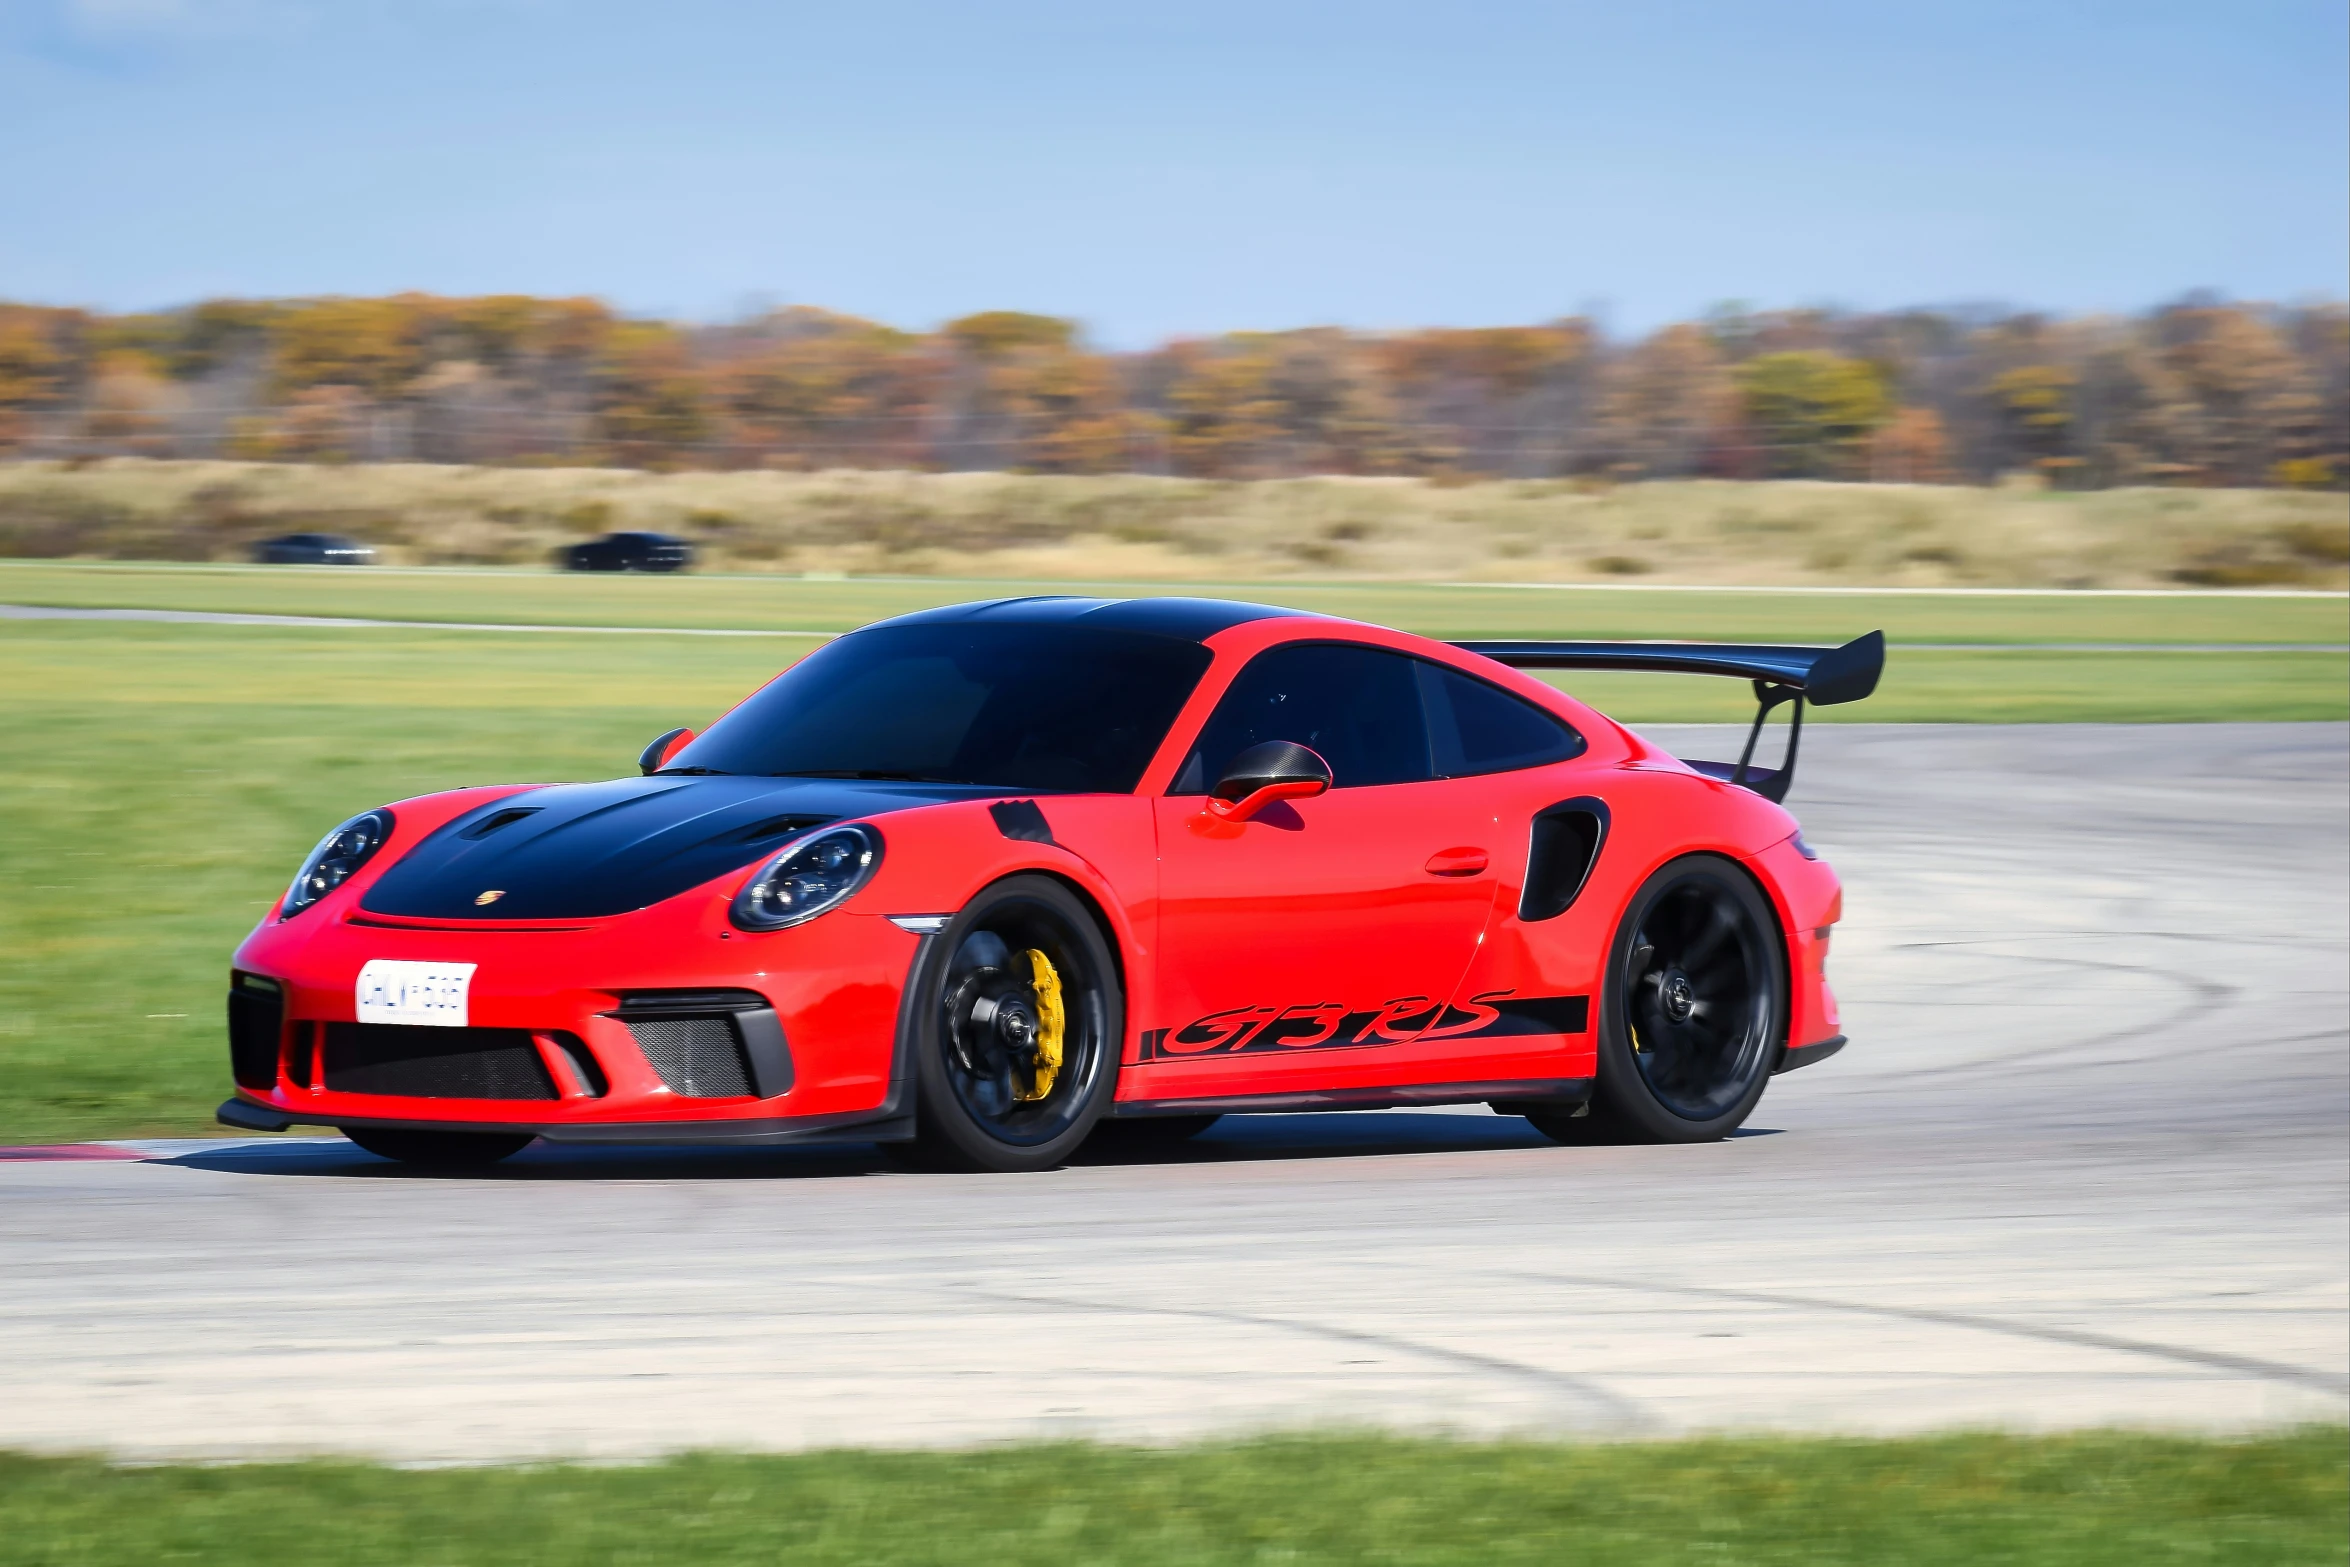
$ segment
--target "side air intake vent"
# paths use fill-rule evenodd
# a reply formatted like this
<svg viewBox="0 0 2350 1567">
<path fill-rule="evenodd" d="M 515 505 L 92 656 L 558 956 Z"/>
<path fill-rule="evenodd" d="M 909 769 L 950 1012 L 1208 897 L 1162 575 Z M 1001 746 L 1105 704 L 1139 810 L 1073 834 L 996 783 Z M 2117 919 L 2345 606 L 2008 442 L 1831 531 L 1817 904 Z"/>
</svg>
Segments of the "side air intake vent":
<svg viewBox="0 0 2350 1567">
<path fill-rule="evenodd" d="M 284 998 L 278 983 L 265 977 L 234 972 L 227 1002 L 227 1016 L 233 1080 L 241 1087 L 264 1090 L 276 1087 Z"/>
<path fill-rule="evenodd" d="M 702 1098 L 749 1096 L 771 1098 L 790 1091 L 795 1073 L 777 1015 L 765 996 L 752 990 L 728 990 L 628 992 L 613 1015 L 625 1024 L 662 1081 L 676 1094 Z"/>
<path fill-rule="evenodd" d="M 1608 805 L 1594 797 L 1580 797 L 1546 808 L 1533 819 L 1527 876 L 1518 913 L 1521 921 L 1534 922 L 1555 918 L 1571 907 L 1588 879 L 1608 830 Z"/>
</svg>

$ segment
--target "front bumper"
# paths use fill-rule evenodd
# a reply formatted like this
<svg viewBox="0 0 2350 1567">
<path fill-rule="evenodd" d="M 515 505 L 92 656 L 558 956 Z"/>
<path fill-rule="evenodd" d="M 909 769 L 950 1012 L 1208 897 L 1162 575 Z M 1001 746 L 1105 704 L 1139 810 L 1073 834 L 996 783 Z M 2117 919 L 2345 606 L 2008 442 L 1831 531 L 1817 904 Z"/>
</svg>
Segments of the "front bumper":
<svg viewBox="0 0 2350 1567">
<path fill-rule="evenodd" d="M 891 1104 L 900 997 L 920 940 L 880 917 L 843 912 L 768 936 L 731 931 L 721 910 L 663 907 L 570 929 L 447 929 L 336 917 L 265 924 L 239 948 L 229 1014 L 237 1097 L 222 1107 L 223 1123 L 254 1131 L 300 1124 L 524 1132 L 568 1142 L 797 1142 L 898 1118 Z M 373 958 L 475 964 L 463 1029 L 359 1023 L 354 994 L 359 970 Z"/>
</svg>

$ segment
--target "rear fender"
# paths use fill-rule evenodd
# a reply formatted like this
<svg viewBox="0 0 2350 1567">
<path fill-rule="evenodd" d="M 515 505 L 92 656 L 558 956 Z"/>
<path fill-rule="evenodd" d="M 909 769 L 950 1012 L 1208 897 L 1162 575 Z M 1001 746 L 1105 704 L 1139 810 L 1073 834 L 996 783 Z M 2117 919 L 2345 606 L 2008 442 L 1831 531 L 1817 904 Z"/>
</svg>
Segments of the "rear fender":
<svg viewBox="0 0 2350 1567">
<path fill-rule="evenodd" d="M 1654 754 L 1615 768 L 1563 768 L 1538 782 L 1552 791 L 1539 798 L 1520 791 L 1502 805 L 1510 846 L 1494 860 L 1501 881 L 1494 917 L 1454 1000 L 1505 991 L 1521 995 L 1588 996 L 1596 1020 L 1607 957 L 1621 919 L 1640 887 L 1663 865 L 1695 851 L 1719 854 L 1755 873 L 1780 913 L 1784 939 L 1793 944 L 1785 903 L 1771 887 L 1771 877 L 1755 870 L 1756 857 L 1794 835 L 1795 822 L 1785 811 L 1751 792 L 1692 773 L 1674 760 Z M 1581 891 L 1565 911 L 1544 920 L 1519 917 L 1530 858 L 1533 815 L 1573 796 L 1595 796 L 1608 807 L 1608 828 Z M 1587 1075 L 1597 1032 L 1566 1036 L 1567 1063 L 1557 1075 Z"/>
<path fill-rule="evenodd" d="M 1788 1043 L 1791 1048 L 1810 1046 L 1840 1034 L 1840 1009 L 1825 974 L 1832 928 L 1842 916 L 1841 884 L 1826 862 L 1806 857 L 1792 834 L 1744 861 L 1780 915 L 1785 934 L 1790 1000 Z"/>
</svg>

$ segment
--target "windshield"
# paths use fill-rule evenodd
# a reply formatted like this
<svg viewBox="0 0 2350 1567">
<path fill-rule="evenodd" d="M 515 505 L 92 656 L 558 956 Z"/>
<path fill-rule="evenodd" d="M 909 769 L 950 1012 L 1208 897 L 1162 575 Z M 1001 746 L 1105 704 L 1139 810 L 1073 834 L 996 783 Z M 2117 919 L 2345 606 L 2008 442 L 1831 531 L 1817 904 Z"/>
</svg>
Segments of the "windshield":
<svg viewBox="0 0 2350 1567">
<path fill-rule="evenodd" d="M 678 754 L 662 772 L 901 779 L 980 785 L 1039 792 L 1131 792 L 1212 657 L 1197 643 L 1144 634 L 1064 625 L 942 623 L 876 628 L 837 639 L 779 676 Z"/>
</svg>

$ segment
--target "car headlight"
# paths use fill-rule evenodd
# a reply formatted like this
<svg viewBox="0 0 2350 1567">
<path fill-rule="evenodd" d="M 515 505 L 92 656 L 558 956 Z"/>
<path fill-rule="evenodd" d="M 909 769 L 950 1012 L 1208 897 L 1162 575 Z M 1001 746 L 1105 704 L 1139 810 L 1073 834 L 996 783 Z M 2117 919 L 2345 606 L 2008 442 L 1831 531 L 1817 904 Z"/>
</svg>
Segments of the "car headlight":
<svg viewBox="0 0 2350 1567">
<path fill-rule="evenodd" d="M 307 857 L 280 905 L 279 918 L 291 919 L 328 895 L 368 862 L 390 837 L 396 820 L 389 809 L 380 808 L 349 819 L 327 835 Z"/>
<path fill-rule="evenodd" d="M 869 881 L 880 865 L 884 845 L 878 831 L 866 825 L 849 825 L 822 830 L 766 862 L 736 896 L 729 911 L 734 925 L 749 931 L 773 931 L 804 923 L 841 904 Z"/>
</svg>

